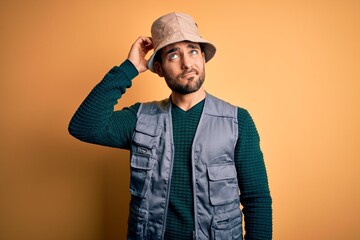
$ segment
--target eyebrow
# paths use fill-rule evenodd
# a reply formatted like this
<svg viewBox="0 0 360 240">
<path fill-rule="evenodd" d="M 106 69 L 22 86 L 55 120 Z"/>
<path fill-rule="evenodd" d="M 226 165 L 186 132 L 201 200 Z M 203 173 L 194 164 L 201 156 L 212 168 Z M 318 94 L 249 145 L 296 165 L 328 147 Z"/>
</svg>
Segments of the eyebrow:
<svg viewBox="0 0 360 240">
<path fill-rule="evenodd" d="M 177 47 L 175 47 L 170 49 L 166 52 L 166 56 L 167 55 L 174 52 L 178 51 L 180 49 Z"/>
<path fill-rule="evenodd" d="M 181 48 L 178 47 L 176 47 L 169 49 L 166 53 L 166 55 L 177 51 Z M 191 43 L 190 42 L 187 46 L 187 48 L 194 49 L 200 49 L 198 46 Z"/>
</svg>

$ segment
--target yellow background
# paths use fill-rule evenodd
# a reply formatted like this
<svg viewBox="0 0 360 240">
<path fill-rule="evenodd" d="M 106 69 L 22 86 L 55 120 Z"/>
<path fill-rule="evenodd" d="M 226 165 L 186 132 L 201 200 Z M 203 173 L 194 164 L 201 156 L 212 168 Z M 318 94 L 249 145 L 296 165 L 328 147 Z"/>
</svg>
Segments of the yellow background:
<svg viewBox="0 0 360 240">
<path fill-rule="evenodd" d="M 274 240 L 321 239 L 360 239 L 359 217 L 360 213 L 360 140 L 360 0 L 308 0 L 285 1 L 252 0 L 204 1 L 199 0 L 109 1 L 44 1 L 6 0 L 0 2 L 0 104 L 1 108 L 0 141 L 0 240 L 34 239 L 39 240 L 96 240 L 125 238 L 129 194 L 128 185 L 129 173 L 128 152 L 83 143 L 71 137 L 67 131 L 68 122 L 79 105 L 93 87 L 112 66 L 120 64 L 124 60 L 133 41 L 140 35 L 149 35 L 152 21 L 161 15 L 173 11 L 187 12 L 197 20 L 202 35 L 217 46 L 218 53 L 207 65 L 206 91 L 249 110 L 257 125 L 265 158 L 273 200 Z M 132 86 L 116 109 L 138 102 L 165 98 L 170 94 L 164 81 L 149 71 L 135 79 Z"/>
</svg>

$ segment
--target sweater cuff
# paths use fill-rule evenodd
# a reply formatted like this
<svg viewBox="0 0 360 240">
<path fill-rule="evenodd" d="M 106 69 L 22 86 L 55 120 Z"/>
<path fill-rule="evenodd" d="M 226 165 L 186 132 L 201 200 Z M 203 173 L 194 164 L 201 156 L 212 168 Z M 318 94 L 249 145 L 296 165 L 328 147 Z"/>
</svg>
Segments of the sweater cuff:
<svg viewBox="0 0 360 240">
<path fill-rule="evenodd" d="M 133 64 L 130 60 L 126 59 L 119 67 L 119 68 L 124 71 L 121 71 L 127 75 L 128 79 L 132 79 L 136 77 L 139 73 L 135 66 Z"/>
</svg>

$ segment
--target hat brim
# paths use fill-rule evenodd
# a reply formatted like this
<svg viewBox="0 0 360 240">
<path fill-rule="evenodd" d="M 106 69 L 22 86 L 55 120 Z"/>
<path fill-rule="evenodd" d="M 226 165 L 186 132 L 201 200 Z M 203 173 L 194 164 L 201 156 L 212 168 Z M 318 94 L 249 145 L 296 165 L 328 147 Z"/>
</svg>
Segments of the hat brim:
<svg viewBox="0 0 360 240">
<path fill-rule="evenodd" d="M 207 62 L 214 57 L 214 56 L 216 52 L 216 47 L 212 44 L 210 43 L 206 40 L 202 38 L 199 38 L 195 39 L 183 39 L 179 41 L 179 40 L 172 42 L 168 42 L 164 44 L 160 44 L 158 47 L 150 57 L 148 61 L 148 69 L 153 72 L 156 73 L 154 68 L 154 64 L 155 56 L 161 49 L 171 44 L 184 41 L 196 42 L 203 45 L 203 47 L 205 58 L 205 62 Z"/>
</svg>

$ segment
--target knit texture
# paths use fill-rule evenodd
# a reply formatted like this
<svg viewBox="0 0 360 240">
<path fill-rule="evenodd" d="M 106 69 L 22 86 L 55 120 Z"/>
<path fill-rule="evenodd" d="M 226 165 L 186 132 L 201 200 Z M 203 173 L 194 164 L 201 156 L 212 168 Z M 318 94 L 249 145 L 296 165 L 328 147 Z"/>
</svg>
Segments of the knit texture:
<svg viewBox="0 0 360 240">
<path fill-rule="evenodd" d="M 175 150 L 174 155 L 173 168 L 171 181 L 169 205 L 166 226 L 165 239 L 169 240 L 178 239 L 191 239 L 192 237 L 194 226 L 194 221 L 192 175 L 191 152 L 193 139 L 199 122 L 204 104 L 204 100 L 199 103 L 188 110 L 184 111 L 173 104 L 172 111 L 173 137 Z"/>
<path fill-rule="evenodd" d="M 90 93 L 79 107 L 70 122 L 69 127 L 70 134 L 79 139 L 86 142 L 125 149 L 129 149 L 136 122 L 136 115 L 139 107 L 139 103 L 119 111 L 114 111 L 114 107 L 125 92 L 126 88 L 131 87 L 131 81 L 139 74 L 130 61 L 126 60 L 121 66 L 113 68 Z M 272 201 L 269 190 L 266 170 L 259 142 L 259 136 L 254 123 L 249 113 L 244 109 L 238 107 L 239 138 L 235 150 L 235 163 L 237 171 L 240 191 L 240 198 L 245 220 L 245 240 L 263 240 L 272 239 Z M 174 240 L 192 239 L 192 232 L 194 228 L 192 184 L 191 179 L 191 159 L 190 154 L 192 141 L 200 118 L 203 105 L 204 100 L 186 112 L 174 106 L 172 111 L 173 123 L 173 135 L 175 152 L 170 190 L 170 196 L 166 227 L 166 238 Z"/>
<path fill-rule="evenodd" d="M 256 240 L 272 239 L 272 201 L 268 185 L 267 175 L 262 153 L 260 147 L 260 139 L 253 120 L 247 110 L 238 107 L 239 138 L 235 150 L 235 163 L 237 171 L 239 186 L 241 192 L 240 199 L 243 209 L 245 221 L 245 239 L 249 240 L 258 239 Z"/>
<path fill-rule="evenodd" d="M 130 143 L 136 122 L 136 114 L 139 103 L 129 108 L 124 108 L 123 111 L 114 111 L 114 107 L 117 103 L 118 99 L 124 94 L 127 88 L 131 87 L 132 82 L 130 81 L 139 74 L 136 69 L 128 59 L 119 67 L 115 66 L 109 71 L 100 83 L 96 85 L 94 89 L 90 93 L 82 103 L 72 118 L 68 127 L 69 133 L 80 140 L 87 142 L 101 145 L 126 149 L 130 149 Z"/>
</svg>

